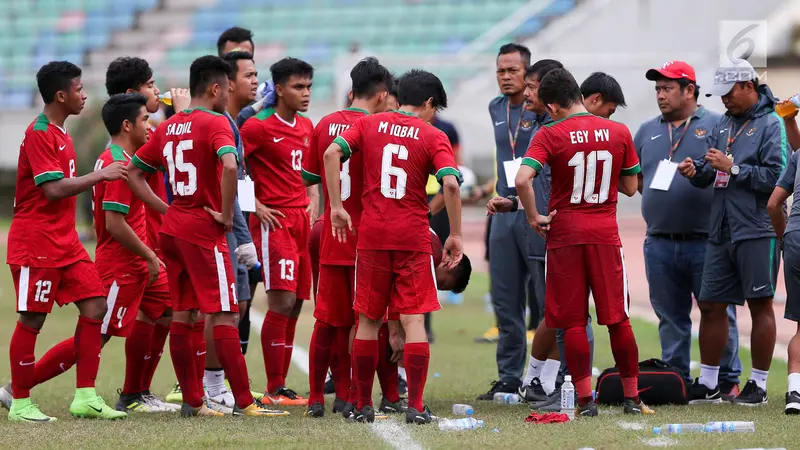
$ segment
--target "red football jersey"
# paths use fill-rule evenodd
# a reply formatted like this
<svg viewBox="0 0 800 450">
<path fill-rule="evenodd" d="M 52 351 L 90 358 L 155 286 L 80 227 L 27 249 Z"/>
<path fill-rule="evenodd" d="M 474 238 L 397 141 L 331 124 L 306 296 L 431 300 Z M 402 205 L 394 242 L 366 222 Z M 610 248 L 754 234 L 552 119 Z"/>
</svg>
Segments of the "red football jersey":
<svg viewBox="0 0 800 450">
<path fill-rule="evenodd" d="M 52 201 L 48 200 L 40 186 L 44 182 L 76 177 L 76 156 L 71 138 L 64 129 L 52 124 L 44 114 L 40 114 L 26 130 L 19 152 L 14 205 L 14 215 L 9 232 L 8 243 L 7 263 L 22 266 L 49 268 L 62 267 L 87 258 L 88 254 L 80 243 L 76 229 L 76 197 L 72 196 Z"/>
<path fill-rule="evenodd" d="M 298 113 L 293 123 L 288 123 L 279 116 L 273 108 L 267 108 L 246 121 L 240 130 L 249 171 L 255 185 L 255 196 L 262 204 L 272 207 L 307 207 L 309 200 L 301 175 L 303 157 L 309 146 L 309 141 L 314 128 L 310 119 Z"/>
<path fill-rule="evenodd" d="M 354 121 L 368 114 L 364 110 L 353 108 L 348 108 L 323 117 L 316 126 L 312 134 L 308 155 L 304 158 L 302 176 L 312 182 L 321 182 L 325 198 L 329 197 L 325 180 L 323 157 L 325 151 L 338 135 L 349 128 Z M 362 154 L 358 153 L 343 163 L 340 173 L 341 189 L 341 196 L 344 208 L 350 214 L 354 229 L 358 230 L 362 212 L 363 171 Z M 349 239 L 345 244 L 332 237 L 331 228 L 330 210 L 326 206 L 323 216 L 323 232 L 321 237 L 320 258 L 320 264 L 353 266 L 355 262 L 356 252 L 356 239 Z"/>
<path fill-rule="evenodd" d="M 202 108 L 194 108 L 177 113 L 159 126 L 153 139 L 143 146 L 132 159 L 133 164 L 143 170 L 151 173 L 166 166 L 173 193 L 173 199 L 164 218 L 160 232 L 207 248 L 217 246 L 221 252 L 227 252 L 224 229 L 203 207 L 220 212 L 222 207 L 221 190 L 222 165 L 218 158 L 227 153 L 237 154 L 233 134 L 228 120 L 221 114 Z"/>
<path fill-rule="evenodd" d="M 640 172 L 639 162 L 630 132 L 625 125 L 586 113 L 580 113 L 546 125 L 536 133 L 522 162 L 540 172 L 543 165 L 548 164 L 551 169 L 551 187 L 549 211 L 557 210 L 547 237 L 547 249 L 573 245 L 590 244 L 621 245 L 616 218 L 618 193 L 617 187 L 620 176 L 634 175 Z"/>
<path fill-rule="evenodd" d="M 447 137 L 444 133 L 412 114 L 399 111 L 391 111 L 361 118 L 334 140 L 342 149 L 347 160 L 353 153 L 363 152 L 363 164 L 364 182 L 362 202 L 369 207 L 363 209 L 359 231 L 357 248 L 367 250 L 399 250 L 431 253 L 426 186 L 429 174 L 434 171 L 438 180 L 447 175 L 459 176 L 453 151 Z"/>
<path fill-rule="evenodd" d="M 147 229 L 145 207 L 143 201 L 134 196 L 126 181 L 120 180 L 111 182 L 101 182 L 94 186 L 92 192 L 93 200 L 94 225 L 97 236 L 96 265 L 99 274 L 103 280 L 114 280 L 119 284 L 140 282 L 147 273 L 146 261 L 129 250 L 116 241 L 106 229 L 105 211 L 115 211 L 125 215 L 125 220 L 140 240 L 147 244 Z M 95 166 L 95 170 L 99 170 L 116 161 L 121 161 L 127 164 L 131 158 L 122 148 L 117 145 L 113 144 L 101 153 Z"/>
<path fill-rule="evenodd" d="M 159 238 L 158 234 L 162 224 L 164 215 L 157 211 L 148 207 L 145 205 L 147 228 L 147 243 L 149 247 L 155 251 L 158 256 L 160 252 Z M 146 180 L 152 191 L 164 202 L 168 203 L 165 181 L 165 175 L 162 171 L 157 171 L 148 175 Z M 151 140 L 155 135 L 155 130 L 151 129 L 149 132 Z"/>
</svg>

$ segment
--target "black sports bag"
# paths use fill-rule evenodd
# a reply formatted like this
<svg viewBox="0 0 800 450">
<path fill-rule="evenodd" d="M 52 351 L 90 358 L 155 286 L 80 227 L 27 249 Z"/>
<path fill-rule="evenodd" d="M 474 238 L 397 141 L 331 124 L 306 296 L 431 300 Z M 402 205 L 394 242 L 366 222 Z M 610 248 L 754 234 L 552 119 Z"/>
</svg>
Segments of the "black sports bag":
<svg viewBox="0 0 800 450">
<path fill-rule="evenodd" d="M 684 380 L 678 369 L 659 359 L 653 358 L 639 363 L 639 396 L 646 405 L 654 405 L 675 404 L 684 405 L 688 403 L 686 388 Z M 596 388 L 597 404 L 612 405 L 622 404 L 624 397 L 620 374 L 618 368 L 614 367 L 605 370 L 598 378 Z"/>
</svg>

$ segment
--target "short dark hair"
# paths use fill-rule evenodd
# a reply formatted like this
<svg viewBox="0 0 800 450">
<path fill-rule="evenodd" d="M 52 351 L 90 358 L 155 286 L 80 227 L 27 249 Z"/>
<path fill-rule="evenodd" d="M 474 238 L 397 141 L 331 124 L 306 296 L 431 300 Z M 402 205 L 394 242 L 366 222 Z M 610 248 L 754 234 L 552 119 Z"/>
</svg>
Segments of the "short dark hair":
<svg viewBox="0 0 800 450">
<path fill-rule="evenodd" d="M 501 46 L 498 53 L 498 57 L 501 55 L 508 54 L 519 53 L 523 62 L 526 68 L 530 64 L 531 56 L 531 52 L 526 46 L 514 43 L 508 43 Z"/>
<path fill-rule="evenodd" d="M 213 55 L 207 55 L 198 58 L 190 65 L 190 97 L 196 97 L 204 92 L 208 87 L 212 83 L 223 77 L 229 78 L 232 71 L 230 64 L 221 58 Z"/>
<path fill-rule="evenodd" d="M 550 59 L 543 59 L 536 62 L 525 70 L 525 76 L 526 78 L 534 76 L 540 82 L 549 71 L 556 69 L 560 69 L 564 68 L 563 64 L 556 60 Z"/>
<path fill-rule="evenodd" d="M 350 75 L 352 82 L 352 89 L 354 98 L 370 98 L 374 96 L 379 92 L 383 90 L 390 90 L 394 79 L 388 69 L 380 64 L 377 58 L 371 57 L 363 59 L 356 64 L 351 71 Z"/>
<path fill-rule="evenodd" d="M 582 101 L 580 88 L 572 74 L 567 69 L 559 68 L 551 71 L 546 74 L 542 80 L 538 91 L 538 95 L 541 102 L 546 105 L 551 104 L 555 104 L 565 108 L 570 107 L 577 103 L 581 103 Z"/>
<path fill-rule="evenodd" d="M 232 51 L 224 54 L 222 58 L 231 66 L 231 72 L 228 77 L 233 80 L 238 74 L 238 60 L 249 60 L 254 62 L 253 54 L 249 52 L 245 51 Z"/>
<path fill-rule="evenodd" d="M 391 84 L 391 86 L 389 90 L 389 95 L 393 96 L 396 98 L 398 97 L 399 87 L 399 82 L 398 78 L 394 77 L 394 75 L 391 76 L 393 76 L 393 80 Z"/>
<path fill-rule="evenodd" d="M 148 82 L 153 75 L 153 71 L 146 60 L 141 58 L 124 56 L 116 59 L 109 64 L 106 73 L 106 89 L 109 96 L 124 93 L 129 89 L 137 90 Z"/>
<path fill-rule="evenodd" d="M 299 59 L 290 57 L 286 57 L 278 61 L 271 66 L 270 70 L 273 82 L 277 85 L 279 84 L 284 85 L 293 76 L 313 78 L 314 68 L 308 63 Z"/>
<path fill-rule="evenodd" d="M 82 71 L 79 67 L 72 63 L 67 61 L 52 61 L 41 67 L 37 73 L 36 77 L 38 89 L 45 104 L 50 104 L 55 101 L 56 94 L 60 91 L 67 91 L 70 87 L 74 79 L 81 77 Z"/>
<path fill-rule="evenodd" d="M 235 26 L 224 31 L 219 37 L 217 42 L 218 56 L 223 57 L 223 52 L 226 42 L 236 42 L 234 43 L 248 42 L 254 46 L 253 39 L 253 34 L 251 30 Z"/>
<path fill-rule="evenodd" d="M 457 294 L 463 292 L 468 286 L 472 270 L 471 262 L 465 253 L 463 254 L 460 263 L 451 271 L 455 279 L 454 285 L 452 291 Z"/>
<path fill-rule="evenodd" d="M 437 76 L 432 73 L 419 69 L 412 69 L 398 79 L 398 104 L 404 105 L 421 107 L 429 98 L 433 98 L 432 106 L 438 110 L 443 109 L 447 107 L 447 96 L 441 81 Z"/>
<path fill-rule="evenodd" d="M 584 80 L 580 87 L 581 93 L 584 99 L 594 94 L 600 94 L 604 102 L 611 102 L 622 107 L 626 106 L 624 95 L 620 84 L 611 76 L 603 72 L 594 72 Z"/>
<path fill-rule="evenodd" d="M 103 106 L 101 115 L 107 130 L 112 137 L 121 133 L 123 122 L 127 120 L 134 124 L 141 111 L 141 107 L 146 106 L 147 99 L 144 95 L 137 93 L 123 93 L 112 95 Z"/>
</svg>

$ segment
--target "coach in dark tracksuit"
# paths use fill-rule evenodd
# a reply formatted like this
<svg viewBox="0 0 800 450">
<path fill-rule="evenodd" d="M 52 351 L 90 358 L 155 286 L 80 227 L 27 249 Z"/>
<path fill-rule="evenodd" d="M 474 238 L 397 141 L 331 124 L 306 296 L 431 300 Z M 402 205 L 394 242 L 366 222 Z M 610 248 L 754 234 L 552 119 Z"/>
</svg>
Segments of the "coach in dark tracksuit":
<svg viewBox="0 0 800 450">
<path fill-rule="evenodd" d="M 690 401 L 694 403 L 720 402 L 721 398 L 718 380 L 720 362 L 728 338 L 727 311 L 728 304 L 744 305 L 747 300 L 753 322 L 751 338 L 753 365 L 750 379 L 733 402 L 749 406 L 767 403 L 766 382 L 775 344 L 776 326 L 772 303 L 780 259 L 778 246 L 767 208 L 768 200 L 786 164 L 789 151 L 784 122 L 774 111 L 776 100 L 768 87 L 759 83 L 755 71 L 745 60 L 734 67 L 717 69 L 711 94 L 720 95 L 728 111 L 709 133 L 709 150 L 705 157 L 693 161 L 687 157 L 678 168 L 695 186 L 703 188 L 713 187 L 709 235 L 699 302 L 701 313 L 700 337 L 701 375 L 691 387 Z"/>
</svg>

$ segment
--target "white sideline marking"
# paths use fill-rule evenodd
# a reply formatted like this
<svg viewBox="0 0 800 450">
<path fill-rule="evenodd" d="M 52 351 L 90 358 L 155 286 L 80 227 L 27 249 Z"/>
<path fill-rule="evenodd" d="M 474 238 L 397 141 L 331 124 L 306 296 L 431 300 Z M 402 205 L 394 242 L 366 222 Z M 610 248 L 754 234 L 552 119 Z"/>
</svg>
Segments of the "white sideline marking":
<svg viewBox="0 0 800 450">
<path fill-rule="evenodd" d="M 619 422 L 618 423 L 619 427 L 624 430 L 644 430 L 646 427 L 646 425 L 642 423 L 636 422 L 621 421 Z"/>
<path fill-rule="evenodd" d="M 639 440 L 644 444 L 648 446 L 655 447 L 665 447 L 674 445 L 679 442 L 675 439 L 669 437 L 663 436 L 662 437 L 646 438 L 640 437 Z"/>
</svg>

